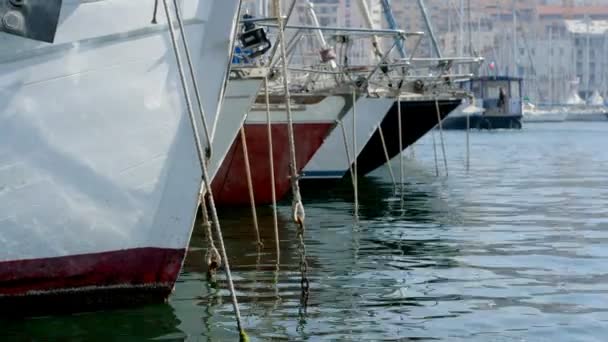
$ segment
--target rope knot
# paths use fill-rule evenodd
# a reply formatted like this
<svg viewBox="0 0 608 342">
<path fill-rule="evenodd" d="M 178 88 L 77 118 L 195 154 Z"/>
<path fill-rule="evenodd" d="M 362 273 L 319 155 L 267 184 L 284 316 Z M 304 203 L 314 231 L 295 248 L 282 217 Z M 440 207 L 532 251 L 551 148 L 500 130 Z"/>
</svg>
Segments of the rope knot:
<svg viewBox="0 0 608 342">
<path fill-rule="evenodd" d="M 211 247 L 208 251 L 206 256 L 208 269 L 210 273 L 214 273 L 216 270 L 220 268 L 222 263 L 222 259 L 218 251 L 215 247 Z"/>
<path fill-rule="evenodd" d="M 301 201 L 297 201 L 294 205 L 294 209 L 293 213 L 294 217 L 294 222 L 298 223 L 299 225 L 303 225 L 305 220 L 305 212 L 304 207 Z"/>
</svg>

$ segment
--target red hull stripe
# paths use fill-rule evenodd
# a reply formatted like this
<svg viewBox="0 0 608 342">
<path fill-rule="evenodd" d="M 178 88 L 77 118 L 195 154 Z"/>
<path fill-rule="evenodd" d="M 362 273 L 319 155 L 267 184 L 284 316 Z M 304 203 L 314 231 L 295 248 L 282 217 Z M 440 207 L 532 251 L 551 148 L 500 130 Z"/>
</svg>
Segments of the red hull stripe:
<svg viewBox="0 0 608 342">
<path fill-rule="evenodd" d="M 186 250 L 154 248 L 138 248 L 118 251 L 49 258 L 0 262 L 0 296 L 21 295 L 39 292 L 48 292 L 72 289 L 78 291 L 79 288 L 90 288 L 142 286 L 148 285 L 173 287 L 182 265 Z"/>
<path fill-rule="evenodd" d="M 245 168 L 245 163 L 240 136 L 238 136 L 228 153 L 213 182 L 214 198 L 219 205 L 244 205 L 249 204 L 248 189 Z M 256 204 L 261 205 L 272 203 L 272 195 L 271 191 L 267 128 L 266 124 L 246 124 L 245 129 Z M 333 123 L 294 124 L 294 130 L 296 146 L 296 157 L 299 173 L 315 154 L 334 125 Z M 276 194 L 278 201 L 290 191 L 289 150 L 289 142 L 286 124 L 272 124 L 273 142 L 273 158 L 274 164 Z"/>
</svg>

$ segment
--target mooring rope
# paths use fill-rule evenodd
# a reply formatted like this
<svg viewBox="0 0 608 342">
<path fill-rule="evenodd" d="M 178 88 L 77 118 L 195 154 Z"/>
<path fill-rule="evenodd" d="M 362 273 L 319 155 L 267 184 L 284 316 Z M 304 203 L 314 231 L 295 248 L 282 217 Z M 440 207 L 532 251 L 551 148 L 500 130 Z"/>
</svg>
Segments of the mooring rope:
<svg viewBox="0 0 608 342">
<path fill-rule="evenodd" d="M 396 180 L 391 163 L 390 164 L 390 159 L 387 148 L 385 138 L 383 132 L 382 126 L 380 125 L 379 124 L 378 129 L 381 140 L 384 153 L 386 162 L 388 167 L 390 176 L 393 183 L 394 190 L 397 187 Z"/>
<path fill-rule="evenodd" d="M 195 75 L 189 47 L 187 40 L 180 9 L 177 0 L 173 0 L 175 11 L 177 21 L 181 32 L 181 39 L 183 44 L 187 63 L 190 74 L 197 103 L 199 112 L 201 116 L 202 123 L 205 133 L 207 142 L 207 146 L 206 154 L 207 158 L 211 158 L 212 149 L 211 138 L 204 109 L 202 103 L 199 89 L 197 79 Z"/>
<path fill-rule="evenodd" d="M 438 100 L 439 99 L 435 98 L 435 104 L 438 122 L 439 132 L 440 136 L 440 140 L 442 151 L 444 165 L 445 169 L 446 177 L 448 176 L 448 168 L 447 157 L 444 139 L 443 134 L 442 122 L 440 113 L 440 109 L 439 105 Z"/>
<path fill-rule="evenodd" d="M 398 119 L 398 133 L 399 137 L 398 141 L 399 145 L 399 153 L 400 175 L 400 188 L 402 195 L 404 188 L 404 169 L 403 146 L 403 136 L 402 117 L 401 100 L 401 96 L 400 91 L 397 95 Z"/>
<path fill-rule="evenodd" d="M 467 127 L 466 138 L 466 171 L 470 171 L 470 115 L 468 111 L 466 114 L 466 123 Z M 471 100 L 474 106 L 474 99 L 471 99 Z"/>
<path fill-rule="evenodd" d="M 432 129 L 431 132 L 433 147 L 434 160 L 435 164 L 436 177 L 439 177 L 439 174 L 438 157 L 436 144 L 435 131 L 436 130 Z"/>
<path fill-rule="evenodd" d="M 203 226 L 205 230 L 207 238 L 207 251 L 205 257 L 207 263 L 208 269 L 208 274 L 209 278 L 213 278 L 217 269 L 221 268 L 221 263 L 222 259 L 215 245 L 211 228 L 211 224 L 209 220 L 207 205 L 205 195 L 201 193 L 200 200 L 200 206 L 202 213 L 203 222 Z"/>
<path fill-rule="evenodd" d="M 354 190 L 355 188 L 355 181 L 354 164 L 351 157 L 350 148 L 348 143 L 348 139 L 346 129 L 342 121 L 338 121 L 339 126 L 340 125 L 343 137 L 343 140 L 346 154 L 349 166 L 349 170 L 353 187 Z"/>
<path fill-rule="evenodd" d="M 305 213 L 300 191 L 299 185 L 295 144 L 295 138 L 291 105 L 288 76 L 287 57 L 285 43 L 285 21 L 282 15 L 280 0 L 272 0 L 277 14 L 279 31 L 282 65 L 283 80 L 288 126 L 288 130 L 290 161 L 291 182 L 293 197 L 292 205 L 293 209 L 293 218 L 298 227 L 297 231 L 297 235 L 299 242 L 298 248 L 300 256 L 301 287 L 302 291 L 301 300 L 301 306 L 306 307 L 308 298 L 309 288 L 309 282 L 307 276 L 308 266 L 306 258 L 306 248 L 304 243 L 305 221 Z"/>
<path fill-rule="evenodd" d="M 278 216 L 276 192 L 275 179 L 274 163 L 272 126 L 270 108 L 269 91 L 268 76 L 265 74 L 264 81 L 266 112 L 268 142 L 268 148 L 269 162 L 271 186 L 272 203 L 273 213 L 273 222 L 275 242 L 277 269 L 280 264 L 280 240 L 278 226 Z"/>
<path fill-rule="evenodd" d="M 353 119 L 352 128 L 353 158 L 353 172 L 354 180 L 353 178 L 355 204 L 354 213 L 355 219 L 358 220 L 359 214 L 359 208 L 358 185 L 358 181 L 357 158 L 357 145 L 356 140 L 357 134 L 356 135 L 357 108 L 357 103 L 356 88 L 353 87 L 352 97 L 353 105 Z"/>
<path fill-rule="evenodd" d="M 247 143 L 245 130 L 243 124 L 240 130 L 240 135 L 245 165 L 245 170 L 249 196 L 252 214 L 254 230 L 256 235 L 257 242 L 258 248 L 263 248 L 263 244 L 261 240 L 258 222 L 258 218 L 257 213 L 255 199 L 250 163 Z"/>
<path fill-rule="evenodd" d="M 412 160 L 416 159 L 415 146 L 415 142 L 413 142 L 410 146 L 410 157 Z"/>
<path fill-rule="evenodd" d="M 209 197 L 209 204 L 212 216 L 212 221 L 216 229 L 216 234 L 219 241 L 227 279 L 229 288 L 231 294 L 233 307 L 235 313 L 237 326 L 241 340 L 249 340 L 242 326 L 240 312 L 232 278 L 226 251 L 214 201 L 211 189 L 211 181 L 208 172 L 207 167 L 195 116 L 187 84 L 175 31 L 169 9 L 168 0 L 163 0 L 163 4 L 168 25 L 181 83 L 189 116 L 192 132 L 194 138 L 199 161 L 202 173 L 202 179 Z"/>
</svg>

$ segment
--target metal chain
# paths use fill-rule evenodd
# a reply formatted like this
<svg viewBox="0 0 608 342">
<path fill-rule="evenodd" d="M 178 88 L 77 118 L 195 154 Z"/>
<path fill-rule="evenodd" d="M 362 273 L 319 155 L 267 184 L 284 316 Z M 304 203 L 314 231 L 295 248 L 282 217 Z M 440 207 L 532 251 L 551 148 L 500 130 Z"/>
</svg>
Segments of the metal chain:
<svg viewBox="0 0 608 342">
<path fill-rule="evenodd" d="M 207 250 L 205 255 L 205 259 L 207 263 L 208 269 L 207 274 L 210 278 L 214 276 L 217 270 L 221 267 L 222 259 L 220 254 L 215 245 L 212 232 L 211 225 L 209 218 L 206 200 L 205 195 L 201 193 L 200 203 L 200 207 L 202 212 L 203 226 L 205 229 L 207 240 Z"/>
<path fill-rule="evenodd" d="M 211 222 L 215 228 L 222 255 L 228 285 L 236 318 L 237 327 L 241 340 L 248 340 L 247 334 L 244 330 L 237 299 L 228 259 L 217 212 L 215 205 L 211 187 L 211 180 L 208 171 L 205 153 L 203 150 L 190 95 L 188 86 L 174 25 L 169 8 L 168 0 L 163 0 L 163 5 L 169 30 L 172 45 L 175 56 L 177 66 L 188 115 L 190 120 L 190 124 L 201 169 L 203 182 L 209 202 L 209 206 L 211 213 Z M 180 33 L 185 36 L 185 30 Z M 237 10 L 240 11 L 240 2 Z"/>
<path fill-rule="evenodd" d="M 308 266 L 306 259 L 306 248 L 304 243 L 305 221 L 305 213 L 300 191 L 297 170 L 294 130 L 289 87 L 286 46 L 285 45 L 285 20 L 282 15 L 280 0 L 273 0 L 274 8 L 277 14 L 280 45 L 280 52 L 282 63 L 283 82 L 288 125 L 287 124 L 289 142 L 290 164 L 291 182 L 293 197 L 293 218 L 298 227 L 297 229 L 298 247 L 300 258 L 301 286 L 301 309 L 305 309 L 308 299 L 310 284 L 307 276 Z"/>
<path fill-rule="evenodd" d="M 299 222 L 297 227 L 298 251 L 300 258 L 301 290 L 300 304 L 301 306 L 300 308 L 305 315 L 308 302 L 310 283 L 308 279 L 308 270 L 307 255 L 306 246 L 304 242 L 304 237 L 305 227 L 303 222 Z"/>
</svg>

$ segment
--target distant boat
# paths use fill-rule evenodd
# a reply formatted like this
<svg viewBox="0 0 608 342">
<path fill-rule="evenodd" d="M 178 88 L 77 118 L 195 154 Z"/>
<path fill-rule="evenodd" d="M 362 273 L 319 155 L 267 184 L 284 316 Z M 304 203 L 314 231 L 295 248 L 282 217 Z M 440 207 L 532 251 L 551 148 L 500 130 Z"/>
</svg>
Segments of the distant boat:
<svg viewBox="0 0 608 342">
<path fill-rule="evenodd" d="M 554 107 L 538 107 L 532 104 L 533 103 L 525 102 L 523 108 L 523 122 L 564 122 L 568 114 L 566 108 L 562 106 Z"/>
<path fill-rule="evenodd" d="M 599 93 L 596 89 L 592 94 L 592 95 L 589 99 L 588 104 L 591 106 L 604 106 L 604 99 Z"/>
<path fill-rule="evenodd" d="M 522 129 L 522 96 L 521 92 L 523 79 L 505 76 L 491 77 L 479 77 L 473 78 L 463 84 L 463 87 L 471 91 L 474 95 L 476 99 L 474 106 L 463 107 L 458 111 L 449 115 L 442 123 L 443 129 L 454 130 L 463 130 L 468 128 L 477 129 Z M 475 105 L 479 102 L 479 106 Z"/>
<path fill-rule="evenodd" d="M 606 115 L 608 111 L 607 107 L 603 103 L 603 99 L 596 90 L 587 103 L 580 97 L 575 89 L 573 89 L 566 102 L 566 106 L 564 107 L 568 114 L 567 113 L 566 121 L 607 121 L 608 119 Z"/>
</svg>

